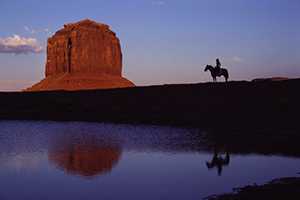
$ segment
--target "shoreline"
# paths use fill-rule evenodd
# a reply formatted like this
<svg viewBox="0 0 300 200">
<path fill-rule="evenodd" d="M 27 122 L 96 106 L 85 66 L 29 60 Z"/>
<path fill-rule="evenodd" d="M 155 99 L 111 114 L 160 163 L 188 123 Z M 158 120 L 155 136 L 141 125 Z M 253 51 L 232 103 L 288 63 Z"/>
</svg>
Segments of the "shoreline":
<svg viewBox="0 0 300 200">
<path fill-rule="evenodd" d="M 208 200 L 251 200 L 255 199 L 262 200 L 266 200 L 273 199 L 271 200 L 295 199 L 299 199 L 300 197 L 300 177 L 286 177 L 288 178 L 283 178 L 275 179 L 265 184 L 261 185 L 257 185 L 255 184 L 246 186 L 239 188 L 234 188 L 232 193 L 223 194 L 219 195 L 214 195 L 203 199 Z"/>
</svg>

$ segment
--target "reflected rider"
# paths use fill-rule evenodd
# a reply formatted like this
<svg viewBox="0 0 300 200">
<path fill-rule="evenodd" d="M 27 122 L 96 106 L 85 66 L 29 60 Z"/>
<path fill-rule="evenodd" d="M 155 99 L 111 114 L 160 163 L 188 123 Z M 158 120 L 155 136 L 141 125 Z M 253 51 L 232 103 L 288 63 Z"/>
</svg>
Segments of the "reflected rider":
<svg viewBox="0 0 300 200">
<path fill-rule="evenodd" d="M 226 152 L 226 153 L 225 157 L 224 157 L 220 155 L 219 156 L 219 152 L 215 151 L 212 159 L 210 162 L 206 162 L 207 168 L 210 169 L 217 168 L 218 172 L 219 177 L 220 176 L 222 175 L 222 171 L 224 166 L 228 166 L 230 162 L 230 156 L 229 152 Z"/>
</svg>

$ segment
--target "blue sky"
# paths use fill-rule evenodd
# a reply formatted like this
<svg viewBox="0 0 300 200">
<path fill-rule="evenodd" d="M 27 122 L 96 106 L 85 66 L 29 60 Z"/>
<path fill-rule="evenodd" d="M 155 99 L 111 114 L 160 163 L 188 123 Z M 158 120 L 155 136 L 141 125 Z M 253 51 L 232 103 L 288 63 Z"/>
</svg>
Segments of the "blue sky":
<svg viewBox="0 0 300 200">
<path fill-rule="evenodd" d="M 28 0 L 24 1 L 16 0 L 0 0 L 0 36 L 3 40 L 16 35 L 24 39 L 32 38 L 36 44 L 45 49 L 47 38 L 66 23 L 78 21 L 87 18 L 110 25 L 120 38 L 124 57 L 123 75 L 138 85 L 146 85 L 170 83 L 191 83 L 209 81 L 210 75 L 202 71 L 205 64 L 214 64 L 216 56 L 220 58 L 223 65 L 227 67 L 231 74 L 231 79 L 238 80 L 250 80 L 257 77 L 286 76 L 293 78 L 300 76 L 300 11 L 300 0 L 294 0 L 159 0 L 82 0 L 70 1 L 54 0 L 50 1 Z M 44 78 L 45 51 L 41 52 L 37 50 L 26 54 L 0 53 L 0 90 L 18 90 Z"/>
</svg>

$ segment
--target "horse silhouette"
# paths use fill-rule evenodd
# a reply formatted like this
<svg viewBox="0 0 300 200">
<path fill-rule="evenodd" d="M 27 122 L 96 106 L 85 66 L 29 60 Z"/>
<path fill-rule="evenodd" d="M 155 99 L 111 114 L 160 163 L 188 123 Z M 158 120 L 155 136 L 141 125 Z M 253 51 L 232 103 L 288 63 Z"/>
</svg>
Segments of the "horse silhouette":
<svg viewBox="0 0 300 200">
<path fill-rule="evenodd" d="M 206 162 L 206 165 L 208 169 L 210 169 L 217 168 L 218 172 L 219 177 L 220 176 L 222 175 L 222 171 L 224 166 L 228 166 L 230 162 L 230 155 L 227 151 L 225 157 L 221 156 L 217 151 L 215 151 L 212 159 L 210 162 Z"/>
<path fill-rule="evenodd" d="M 209 70 L 211 72 L 211 76 L 212 76 L 214 82 L 218 81 L 217 80 L 217 76 L 218 77 L 224 76 L 225 78 L 225 80 L 227 83 L 229 76 L 228 70 L 224 68 L 220 68 L 220 70 L 219 70 L 216 68 L 210 65 L 207 65 L 205 68 L 204 72 L 205 70 L 205 72 Z"/>
</svg>

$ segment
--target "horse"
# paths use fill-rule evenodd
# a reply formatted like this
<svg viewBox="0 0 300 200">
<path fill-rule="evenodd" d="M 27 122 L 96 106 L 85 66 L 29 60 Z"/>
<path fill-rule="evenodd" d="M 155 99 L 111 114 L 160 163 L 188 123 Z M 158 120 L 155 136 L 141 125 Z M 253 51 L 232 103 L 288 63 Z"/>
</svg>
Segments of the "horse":
<svg viewBox="0 0 300 200">
<path fill-rule="evenodd" d="M 230 163 L 230 156 L 229 152 L 226 152 L 226 153 L 225 157 L 224 157 L 218 154 L 220 153 L 215 151 L 214 154 L 214 155 L 211 161 L 210 162 L 206 162 L 207 168 L 210 169 L 217 168 L 218 170 L 218 175 L 221 176 L 222 172 L 224 166 L 228 166 Z"/>
<path fill-rule="evenodd" d="M 224 77 L 226 82 L 228 82 L 229 75 L 228 70 L 224 68 L 220 68 L 220 72 L 218 73 L 217 69 L 214 67 L 210 65 L 208 65 L 206 66 L 204 71 L 206 72 L 208 69 L 211 73 L 211 77 L 212 76 L 214 82 L 218 81 L 217 80 L 216 76 L 217 77 L 225 76 Z"/>
</svg>

